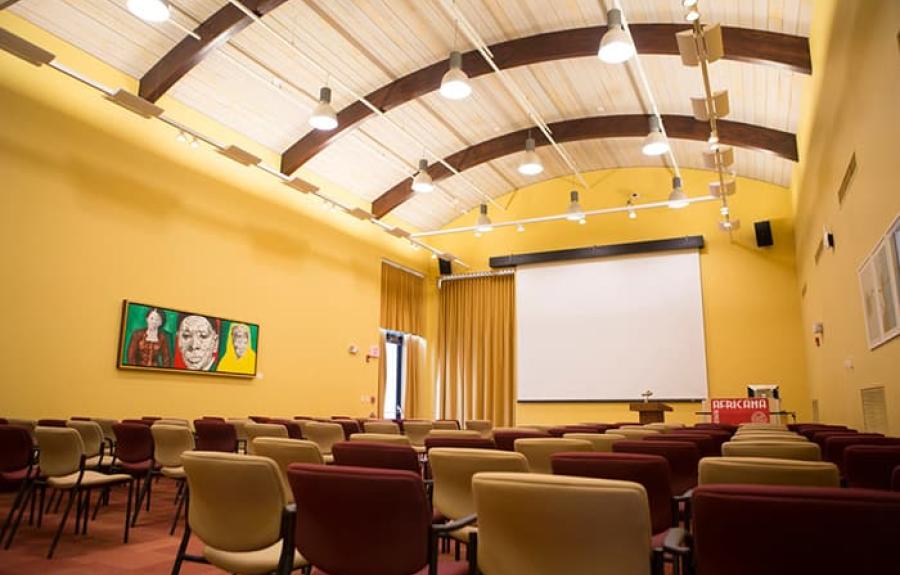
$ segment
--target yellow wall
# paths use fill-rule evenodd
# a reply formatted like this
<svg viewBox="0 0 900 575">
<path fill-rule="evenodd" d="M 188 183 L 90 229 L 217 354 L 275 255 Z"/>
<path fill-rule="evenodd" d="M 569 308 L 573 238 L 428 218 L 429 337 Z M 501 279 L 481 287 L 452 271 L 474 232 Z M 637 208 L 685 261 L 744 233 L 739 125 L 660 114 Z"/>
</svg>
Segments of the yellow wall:
<svg viewBox="0 0 900 575">
<path fill-rule="evenodd" d="M 809 403 L 802 347 L 798 289 L 795 275 L 790 192 L 785 188 L 740 178 L 731 211 L 743 221 L 743 228 L 731 238 L 717 229 L 719 203 L 713 202 L 695 205 L 681 210 L 664 209 L 641 211 L 635 221 L 623 214 L 594 216 L 585 226 L 566 221 L 531 225 L 521 234 L 513 228 L 498 229 L 477 239 L 471 232 L 434 239 L 434 243 L 465 259 L 474 269 L 487 269 L 490 256 L 628 242 L 692 235 L 703 235 L 707 245 L 701 252 L 701 265 L 708 373 L 712 397 L 744 397 L 746 384 L 780 384 L 784 408 L 797 411 L 799 419 L 809 418 Z M 631 192 L 641 193 L 640 203 L 664 200 L 671 188 L 671 174 L 662 168 L 638 168 L 600 171 L 585 175 L 592 188 L 580 198 L 585 210 L 624 205 Z M 497 221 L 546 215 L 552 205 L 556 214 L 564 212 L 572 183 L 557 178 L 527 187 L 498 200 L 509 207 L 504 213 L 492 208 L 491 215 Z M 637 419 L 624 404 L 530 403 L 517 406 L 517 422 L 544 423 Z M 776 246 L 765 249 L 756 248 L 752 221 L 771 219 Z M 711 172 L 684 170 L 685 189 L 690 196 L 704 195 Z M 675 404 L 676 410 L 668 420 L 686 422 L 696 421 L 694 414 L 699 404 Z M 473 225 L 474 212 L 447 226 Z"/>
<path fill-rule="evenodd" d="M 857 269 L 900 211 L 900 168 L 898 164 L 900 118 L 896 109 L 900 96 L 900 60 L 896 35 L 900 22 L 900 3 L 890 0 L 855 2 L 817 1 L 811 37 L 815 85 L 808 97 L 806 118 L 801 126 L 800 141 L 804 169 L 795 175 L 794 188 L 797 205 L 797 255 L 799 283 L 808 287 L 802 302 L 805 351 L 809 368 L 811 397 L 818 399 L 821 419 L 863 428 L 860 389 L 885 385 L 888 407 L 889 433 L 900 434 L 900 337 L 869 351 Z M 858 169 L 843 206 L 838 204 L 837 192 L 850 157 L 855 151 Z M 813 257 L 825 225 L 833 231 L 837 249 L 824 254 L 817 265 Z M 814 345 L 811 330 L 812 322 L 823 322 L 825 334 L 821 348 Z"/>
<path fill-rule="evenodd" d="M 367 223 L 321 209 L 322 202 L 295 192 L 260 172 L 234 163 L 205 148 L 194 151 L 175 141 L 176 132 L 157 121 L 141 119 L 103 100 L 97 93 L 45 67 L 39 69 L 0 52 L 0 107 L 3 111 L 3 128 L 0 132 L 0 242 L 4 247 L 0 313 L 6 327 L 0 331 L 0 348 L 6 358 L 0 383 L 0 416 L 33 417 L 169 415 L 175 417 L 218 415 L 368 414 L 371 406 L 360 398 L 375 395 L 377 362 L 365 363 L 365 349 L 377 342 L 381 258 L 385 256 L 421 270 L 434 265 L 425 256 Z M 123 298 L 260 323 L 259 377 L 253 380 L 117 370 L 115 366 L 120 314 Z M 0 23 L 58 53 L 61 61 L 118 87 L 131 81 L 5 13 Z M 264 155 L 268 152 L 170 101 L 166 110 L 217 136 Z M 347 353 L 351 343 L 361 347 L 358 356 Z M 326 192 L 337 195 L 346 193 L 328 186 Z"/>
</svg>

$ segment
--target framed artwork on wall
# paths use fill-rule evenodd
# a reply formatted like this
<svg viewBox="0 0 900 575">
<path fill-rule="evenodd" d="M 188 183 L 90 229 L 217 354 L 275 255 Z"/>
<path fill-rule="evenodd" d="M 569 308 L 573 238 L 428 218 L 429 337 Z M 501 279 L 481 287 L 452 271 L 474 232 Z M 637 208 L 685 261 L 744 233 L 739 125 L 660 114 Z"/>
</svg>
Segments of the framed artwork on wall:
<svg viewBox="0 0 900 575">
<path fill-rule="evenodd" d="M 859 269 L 859 279 L 869 348 L 873 349 L 900 335 L 900 216 L 898 216 L 872 252 L 863 262 Z"/>
<path fill-rule="evenodd" d="M 259 342 L 259 328 L 257 324 L 129 301 L 125 299 L 123 306 L 118 353 L 118 367 L 122 369 L 139 369 L 243 377 L 255 377 L 257 368 L 257 354 Z"/>
</svg>

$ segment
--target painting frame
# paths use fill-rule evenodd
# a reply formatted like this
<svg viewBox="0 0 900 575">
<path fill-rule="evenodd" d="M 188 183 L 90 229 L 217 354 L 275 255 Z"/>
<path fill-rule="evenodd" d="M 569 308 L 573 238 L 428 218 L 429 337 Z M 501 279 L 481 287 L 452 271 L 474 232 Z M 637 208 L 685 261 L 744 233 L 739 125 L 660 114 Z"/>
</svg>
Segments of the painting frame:
<svg viewBox="0 0 900 575">
<path fill-rule="evenodd" d="M 868 349 L 873 350 L 900 335 L 900 215 L 898 215 L 858 268 L 858 275 Z"/>
<path fill-rule="evenodd" d="M 254 379 L 257 375 L 261 327 L 257 323 L 241 321 L 205 313 L 155 305 L 124 299 L 122 303 L 117 350 L 117 369 Z M 147 332 L 152 329 L 156 336 L 147 338 Z M 142 338 L 139 343 L 134 339 L 138 336 Z"/>
</svg>

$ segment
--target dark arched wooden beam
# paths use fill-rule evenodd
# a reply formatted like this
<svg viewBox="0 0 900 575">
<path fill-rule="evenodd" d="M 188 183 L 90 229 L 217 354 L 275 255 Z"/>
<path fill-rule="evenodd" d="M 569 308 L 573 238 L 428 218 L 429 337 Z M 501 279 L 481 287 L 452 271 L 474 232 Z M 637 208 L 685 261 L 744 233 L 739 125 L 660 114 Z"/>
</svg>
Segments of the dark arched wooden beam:
<svg viewBox="0 0 900 575">
<path fill-rule="evenodd" d="M 572 58 L 596 56 L 599 42 L 606 30 L 605 25 L 538 34 L 489 46 L 497 66 L 502 69 Z M 812 73 L 808 38 L 746 28 L 722 27 L 726 59 L 780 67 L 807 74 Z M 438 89 L 442 78 L 448 67 L 448 62 L 443 60 L 402 77 L 368 94 L 365 98 L 384 112 Z M 310 131 L 286 150 L 282 157 L 282 172 L 291 174 L 330 144 L 342 132 L 352 127 L 372 114 L 371 110 L 357 100 L 338 112 L 339 127 L 331 131 Z M 691 27 L 683 24 L 631 24 L 630 28 L 637 51 L 643 54 L 678 55 L 675 33 Z M 463 54 L 462 67 L 471 79 L 493 71 L 476 50 Z"/>
<path fill-rule="evenodd" d="M 174 84 L 188 73 L 216 48 L 254 21 L 237 7 L 229 3 L 198 25 L 194 32 L 201 38 L 198 40 L 191 36 L 186 36 L 153 66 L 140 80 L 139 95 L 145 99 L 154 102 L 167 92 Z M 261 17 L 283 4 L 286 0 L 241 0 L 242 4 L 257 15 Z"/>
<path fill-rule="evenodd" d="M 549 125 L 555 140 L 560 143 L 606 138 L 635 137 L 646 136 L 648 129 L 648 115 L 617 115 L 589 117 L 557 122 Z M 771 153 L 779 157 L 798 162 L 796 138 L 794 134 L 744 123 L 722 120 L 717 120 L 720 141 L 727 145 Z M 444 160 L 460 172 L 504 156 L 521 152 L 529 130 L 525 129 L 510 133 L 479 143 L 448 156 Z M 667 134 L 671 138 L 707 141 L 709 134 L 709 124 L 689 116 L 662 115 Z M 407 178 L 378 197 L 372 204 L 372 212 L 377 217 L 383 217 L 414 194 L 411 189 L 412 178 Z M 426 169 L 435 182 L 454 175 L 443 164 L 433 163 Z M 549 145 L 548 140 L 537 138 L 536 146 Z"/>
</svg>

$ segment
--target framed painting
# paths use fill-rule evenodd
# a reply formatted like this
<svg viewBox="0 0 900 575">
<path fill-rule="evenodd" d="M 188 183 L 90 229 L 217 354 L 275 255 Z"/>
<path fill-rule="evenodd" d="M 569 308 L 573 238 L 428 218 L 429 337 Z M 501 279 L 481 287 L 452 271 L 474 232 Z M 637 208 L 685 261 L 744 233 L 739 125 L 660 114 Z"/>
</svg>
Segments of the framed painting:
<svg viewBox="0 0 900 575">
<path fill-rule="evenodd" d="M 900 217 L 898 217 L 870 255 L 864 260 L 859 270 L 859 277 L 866 327 L 868 346 L 872 349 L 900 335 Z"/>
<path fill-rule="evenodd" d="M 118 351 L 118 367 L 122 369 L 139 369 L 243 377 L 255 377 L 257 369 L 257 357 L 259 342 L 259 328 L 257 324 L 129 301 L 124 300 Z"/>
</svg>

